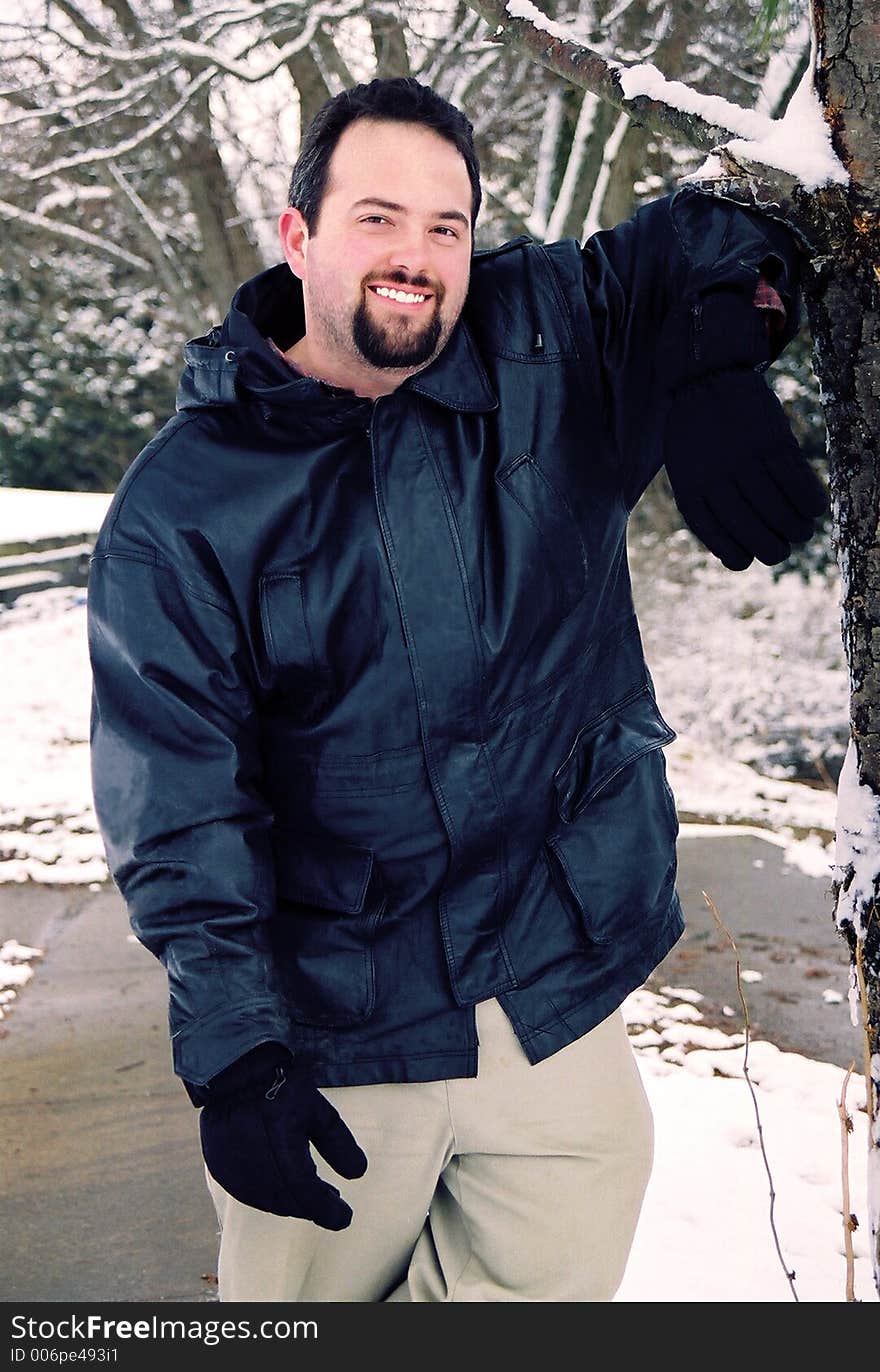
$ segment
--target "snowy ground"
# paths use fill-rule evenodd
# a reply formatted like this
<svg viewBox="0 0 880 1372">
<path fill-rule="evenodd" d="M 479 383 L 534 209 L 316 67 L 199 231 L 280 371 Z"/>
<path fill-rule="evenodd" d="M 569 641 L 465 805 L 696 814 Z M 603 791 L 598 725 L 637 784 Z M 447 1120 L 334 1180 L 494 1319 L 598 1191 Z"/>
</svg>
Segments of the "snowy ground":
<svg viewBox="0 0 880 1372">
<path fill-rule="evenodd" d="M 760 1041 L 744 1044 L 744 1022 L 733 1019 L 731 1035 L 702 1027 L 696 990 L 665 987 L 662 996 L 639 991 L 624 1006 L 655 1116 L 658 1156 L 620 1301 L 846 1301 L 841 1132 L 838 1108 L 847 1074 Z M 786 859 L 821 877 L 832 871 L 836 797 L 831 776 L 847 711 L 845 670 L 840 646 L 836 589 L 832 583 L 786 577 L 776 584 L 763 566 L 734 575 L 698 556 L 687 538 L 637 552 L 634 582 L 645 642 L 662 710 L 680 736 L 667 751 L 669 774 L 688 833 L 724 822 L 750 826 L 784 848 Z M 108 875 L 90 797 L 88 753 L 89 674 L 83 589 L 60 588 L 23 597 L 0 613 L 0 702 L 7 725 L 0 783 L 0 882 L 101 883 Z M 853 1074 L 846 1098 L 851 1121 L 848 1211 L 861 1221 L 853 1236 L 855 1300 L 877 1300 L 868 1257 L 865 1090 L 862 1078 Z M 40 951 L 9 940 L 0 950 L 0 1016 L 14 1010 L 14 1000 L 39 965 Z M 805 736 L 819 759 L 829 758 L 827 786 L 796 784 L 784 777 L 792 738 L 803 752 Z M 98 497 L 90 523 L 61 527 L 71 508 L 62 498 L 33 517 L 28 538 L 97 527 L 106 499 Z M 14 515 L 0 490 L 0 543 L 25 536 L 24 500 Z M 768 1169 L 776 1195 L 771 1225 Z"/>
</svg>

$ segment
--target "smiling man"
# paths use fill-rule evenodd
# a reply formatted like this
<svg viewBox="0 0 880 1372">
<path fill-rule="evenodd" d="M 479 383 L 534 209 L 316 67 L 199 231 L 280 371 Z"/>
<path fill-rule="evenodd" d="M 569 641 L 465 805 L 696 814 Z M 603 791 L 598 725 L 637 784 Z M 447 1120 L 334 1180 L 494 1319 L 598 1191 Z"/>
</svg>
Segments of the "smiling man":
<svg viewBox="0 0 880 1372">
<path fill-rule="evenodd" d="M 677 818 L 661 751 L 675 736 L 658 709 L 633 607 L 626 562 L 627 516 L 662 463 L 690 527 L 729 568 L 780 561 L 811 532 L 826 500 L 761 373 L 797 330 L 798 248 L 782 224 L 687 187 L 644 206 L 628 221 L 588 239 L 540 245 L 525 238 L 474 253 L 481 180 L 469 119 L 425 86 L 403 79 L 366 83 L 329 100 L 306 132 L 279 227 L 284 259 L 240 287 L 222 324 L 187 345 L 177 412 L 125 473 L 98 538 L 89 575 L 93 793 L 111 870 L 138 936 L 168 970 L 173 1065 L 197 1107 L 207 1181 L 221 1228 L 219 1285 L 221 1301 L 611 1301 L 622 1277 L 652 1164 L 652 1119 L 619 1007 L 667 954 L 684 927 L 675 887 Z"/>
<path fill-rule="evenodd" d="M 409 375 L 430 363 L 445 346 L 463 308 L 468 286 L 472 246 L 473 194 L 467 168 L 455 145 L 428 127 L 363 119 L 347 126 L 336 145 L 319 209 L 306 216 L 295 204 L 280 216 L 281 243 L 291 270 L 304 282 L 305 334 L 286 351 L 287 359 L 300 370 L 374 399 L 395 390 Z"/>
</svg>

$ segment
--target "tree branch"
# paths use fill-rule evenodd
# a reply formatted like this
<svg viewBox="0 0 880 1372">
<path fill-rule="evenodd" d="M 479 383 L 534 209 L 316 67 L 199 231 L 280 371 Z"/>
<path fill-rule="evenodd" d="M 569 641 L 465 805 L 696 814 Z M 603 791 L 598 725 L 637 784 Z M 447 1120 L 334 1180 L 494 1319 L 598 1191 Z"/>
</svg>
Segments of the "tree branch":
<svg viewBox="0 0 880 1372">
<path fill-rule="evenodd" d="M 625 112 L 632 122 L 674 137 L 708 153 L 730 137 L 758 138 L 769 133 L 772 120 L 720 97 L 702 96 L 679 81 L 667 81 L 651 63 L 625 67 L 570 37 L 570 30 L 550 19 L 527 0 L 467 0 L 493 29 L 487 41 L 510 44 L 569 82 L 591 92 Z"/>
<path fill-rule="evenodd" d="M 307 46 L 322 23 L 327 19 L 338 20 L 356 14 L 360 7 L 360 0 L 342 0 L 339 4 L 313 7 L 306 12 L 304 23 L 298 36 L 275 53 L 263 66 L 255 68 L 242 62 L 241 57 L 253 48 L 271 39 L 271 31 L 260 34 L 258 39 L 248 42 L 237 56 L 227 57 L 218 46 L 182 38 L 176 34 L 142 47 L 128 48 L 104 42 L 98 43 L 85 41 L 73 43 L 63 35 L 55 34 L 82 56 L 111 62 L 120 65 L 144 65 L 165 60 L 170 56 L 186 61 L 193 67 L 208 65 L 249 84 L 258 83 L 270 76 L 291 57 Z"/>
<path fill-rule="evenodd" d="M 74 246 L 97 249 L 100 255 L 149 273 L 154 271 L 150 262 L 118 247 L 108 238 L 98 236 L 72 226 L 59 223 L 41 215 L 26 211 L 7 202 L 0 201 L 0 218 L 20 223 L 44 233 L 63 238 Z"/>
<path fill-rule="evenodd" d="M 87 41 L 97 44 L 102 44 L 108 41 L 105 33 L 95 25 L 69 0 L 52 0 L 53 5 L 70 20 Z"/>
<path fill-rule="evenodd" d="M 217 75 L 216 68 L 208 67 L 195 78 L 180 98 L 164 114 L 147 125 L 136 135 L 109 148 L 92 149 L 69 157 L 59 159 L 21 174 L 25 181 L 37 181 L 63 170 L 116 159 L 149 141 L 161 130 L 174 122 L 180 112 L 191 102 L 201 89 Z"/>
</svg>

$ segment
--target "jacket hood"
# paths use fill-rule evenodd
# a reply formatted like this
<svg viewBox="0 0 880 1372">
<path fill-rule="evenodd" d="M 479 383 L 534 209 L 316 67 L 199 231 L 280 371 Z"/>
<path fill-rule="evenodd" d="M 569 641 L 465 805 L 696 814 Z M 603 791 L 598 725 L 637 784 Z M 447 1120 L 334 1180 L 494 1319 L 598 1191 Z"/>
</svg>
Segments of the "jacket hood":
<svg viewBox="0 0 880 1372">
<path fill-rule="evenodd" d="M 296 399 L 319 383 L 297 377 L 266 341 L 271 337 L 283 351 L 305 332 L 302 286 L 284 262 L 269 268 L 242 284 L 235 293 L 223 323 L 187 342 L 184 348 L 184 368 L 178 387 L 176 404 L 179 411 L 236 403 L 243 398 L 256 398 L 272 390 L 274 399 Z"/>
<path fill-rule="evenodd" d="M 242 400 L 271 400 L 272 404 L 309 404 L 339 412 L 349 407 L 358 411 L 373 403 L 349 390 L 295 374 L 269 344 L 270 337 L 283 352 L 305 333 L 302 284 L 283 261 L 263 271 L 238 287 L 223 323 L 187 342 L 184 348 L 184 369 L 177 389 L 177 411 L 236 404 Z M 455 410 L 491 411 L 498 403 L 470 331 L 462 317 L 437 359 L 401 384 Z"/>
</svg>

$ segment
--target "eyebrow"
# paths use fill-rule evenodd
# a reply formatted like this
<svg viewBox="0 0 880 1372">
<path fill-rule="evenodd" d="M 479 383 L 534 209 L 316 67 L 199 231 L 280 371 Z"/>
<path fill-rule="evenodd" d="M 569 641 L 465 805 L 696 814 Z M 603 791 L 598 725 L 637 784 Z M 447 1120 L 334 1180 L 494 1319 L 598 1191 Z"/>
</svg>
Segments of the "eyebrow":
<svg viewBox="0 0 880 1372">
<path fill-rule="evenodd" d="M 353 211 L 368 206 L 373 206 L 400 213 L 407 213 L 406 208 L 401 204 L 374 197 L 364 197 L 355 202 L 351 207 Z M 458 210 L 436 211 L 431 217 L 442 220 L 450 220 L 462 223 L 465 227 L 470 228 L 470 220 L 465 214 Z"/>
</svg>

